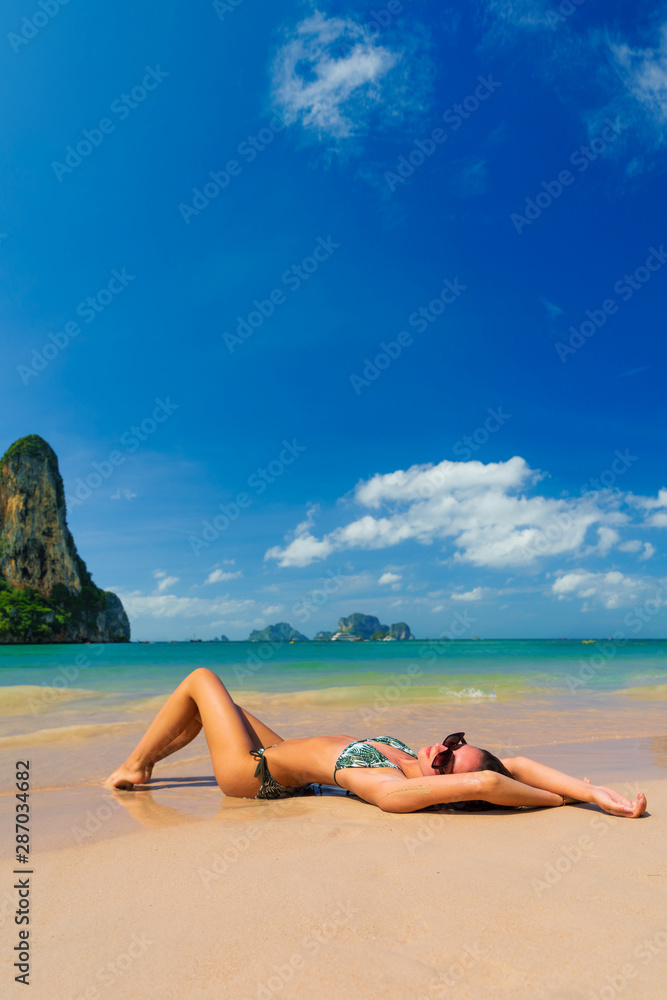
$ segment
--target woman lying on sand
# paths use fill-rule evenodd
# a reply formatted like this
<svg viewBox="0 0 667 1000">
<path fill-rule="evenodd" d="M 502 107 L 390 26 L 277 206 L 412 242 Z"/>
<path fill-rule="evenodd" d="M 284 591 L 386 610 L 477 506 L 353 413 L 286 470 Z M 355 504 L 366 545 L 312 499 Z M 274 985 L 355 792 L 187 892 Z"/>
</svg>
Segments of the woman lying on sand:
<svg viewBox="0 0 667 1000">
<path fill-rule="evenodd" d="M 438 804 L 477 801 L 499 806 L 559 806 L 569 802 L 591 802 L 612 815 L 638 818 L 646 811 L 646 798 L 641 792 L 634 803 L 611 789 L 580 780 L 520 756 L 501 761 L 487 751 L 466 744 L 463 733 L 456 733 L 441 743 L 423 747 L 416 753 L 394 737 L 374 737 L 360 741 L 345 735 L 284 739 L 246 710 L 236 705 L 219 677 L 204 667 L 190 673 L 166 702 L 131 755 L 106 781 L 115 788 L 126 789 L 149 781 L 155 763 L 190 743 L 203 727 L 212 760 L 215 779 L 225 796 L 278 798 L 308 793 L 311 783 L 336 784 L 388 812 L 407 813 Z"/>
</svg>

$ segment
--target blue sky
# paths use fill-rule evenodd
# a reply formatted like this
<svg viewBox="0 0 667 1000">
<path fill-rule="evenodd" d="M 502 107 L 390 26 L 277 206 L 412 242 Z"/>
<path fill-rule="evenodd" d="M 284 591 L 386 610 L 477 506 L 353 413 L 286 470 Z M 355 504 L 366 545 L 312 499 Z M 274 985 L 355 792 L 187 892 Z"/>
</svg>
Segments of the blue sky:
<svg viewBox="0 0 667 1000">
<path fill-rule="evenodd" d="M 246 637 L 250 629 L 285 619 L 310 636 L 356 610 L 407 623 L 418 636 L 446 633 L 462 620 L 481 636 L 665 635 L 662 589 L 667 502 L 664 465 L 665 145 L 667 134 L 667 4 L 506 2 L 272 3 L 262 1 L 108 6 L 7 1 L 3 20 L 1 139 L 2 449 L 29 432 L 42 435 L 59 454 L 72 532 L 97 584 L 121 594 L 137 638 Z"/>
</svg>

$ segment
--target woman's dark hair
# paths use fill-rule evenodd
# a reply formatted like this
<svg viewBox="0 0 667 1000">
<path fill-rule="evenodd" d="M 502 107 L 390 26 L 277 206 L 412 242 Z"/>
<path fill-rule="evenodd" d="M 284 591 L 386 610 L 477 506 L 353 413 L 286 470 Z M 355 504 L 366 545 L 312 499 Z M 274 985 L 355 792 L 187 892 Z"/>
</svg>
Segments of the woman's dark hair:
<svg viewBox="0 0 667 1000">
<path fill-rule="evenodd" d="M 485 749 L 478 748 L 479 752 L 479 761 L 477 766 L 471 771 L 480 771 L 487 770 L 496 772 L 513 779 L 512 775 L 498 758 Z M 507 808 L 481 800 L 469 800 L 461 802 L 449 803 L 447 807 L 466 811 L 481 811 L 485 810 Z"/>
<path fill-rule="evenodd" d="M 474 770 L 490 770 L 502 774 L 507 777 L 512 778 L 513 776 L 500 760 L 488 751 L 480 748 L 480 764 Z"/>
</svg>

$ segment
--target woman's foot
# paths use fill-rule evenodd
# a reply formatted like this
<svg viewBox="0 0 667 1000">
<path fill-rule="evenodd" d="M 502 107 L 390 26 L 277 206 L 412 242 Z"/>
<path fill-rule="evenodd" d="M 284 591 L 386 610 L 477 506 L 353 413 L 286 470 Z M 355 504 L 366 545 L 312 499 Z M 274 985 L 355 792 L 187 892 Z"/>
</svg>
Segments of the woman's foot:
<svg viewBox="0 0 667 1000">
<path fill-rule="evenodd" d="M 140 764 L 128 760 L 109 776 L 103 784 L 119 789 L 126 790 L 132 790 L 135 785 L 142 784 L 146 784 L 150 781 L 154 764 Z"/>
</svg>

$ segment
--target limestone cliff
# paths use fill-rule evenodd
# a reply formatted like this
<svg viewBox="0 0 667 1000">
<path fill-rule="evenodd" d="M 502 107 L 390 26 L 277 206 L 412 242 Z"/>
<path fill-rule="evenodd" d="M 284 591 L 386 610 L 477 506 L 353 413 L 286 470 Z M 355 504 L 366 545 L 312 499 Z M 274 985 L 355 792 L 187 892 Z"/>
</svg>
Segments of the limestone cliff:
<svg viewBox="0 0 667 1000">
<path fill-rule="evenodd" d="M 266 641 L 282 643 L 294 640 L 303 641 L 308 641 L 307 637 L 294 628 L 288 622 L 280 622 L 267 626 L 261 630 L 252 630 L 249 636 L 249 641 Z"/>
<path fill-rule="evenodd" d="M 77 550 L 67 525 L 64 491 L 56 454 L 39 435 L 31 435 L 15 442 L 0 460 L 0 643 L 65 642 L 106 642 L 129 641 L 130 629 L 128 618 L 118 597 L 114 594 L 97 588 Z"/>
<path fill-rule="evenodd" d="M 354 613 L 348 617 L 340 617 L 338 625 L 338 631 L 365 639 L 376 638 L 386 635 L 396 639 L 410 639 L 414 638 L 408 625 L 404 622 L 395 623 L 389 626 L 381 624 L 376 616 Z"/>
</svg>

